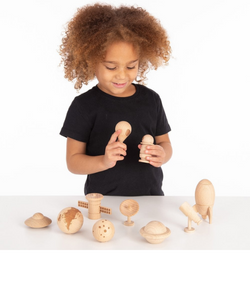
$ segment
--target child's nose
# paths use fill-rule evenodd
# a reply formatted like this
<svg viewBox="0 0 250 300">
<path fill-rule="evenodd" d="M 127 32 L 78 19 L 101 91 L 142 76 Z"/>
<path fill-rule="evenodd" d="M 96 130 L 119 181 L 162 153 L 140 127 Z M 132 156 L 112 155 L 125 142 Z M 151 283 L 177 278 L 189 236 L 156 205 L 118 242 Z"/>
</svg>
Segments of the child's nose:
<svg viewBox="0 0 250 300">
<path fill-rule="evenodd" d="M 126 77 L 126 73 L 124 69 L 120 69 L 120 71 L 119 69 L 116 75 L 116 77 L 120 79 L 124 79 Z"/>
</svg>

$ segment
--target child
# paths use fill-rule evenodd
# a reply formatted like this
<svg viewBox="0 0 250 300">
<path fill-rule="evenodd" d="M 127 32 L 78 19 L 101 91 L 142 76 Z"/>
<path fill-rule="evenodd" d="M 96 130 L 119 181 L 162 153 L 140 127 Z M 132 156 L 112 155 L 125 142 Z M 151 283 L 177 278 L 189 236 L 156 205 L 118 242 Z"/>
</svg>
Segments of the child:
<svg viewBox="0 0 250 300">
<path fill-rule="evenodd" d="M 130 196 L 153 195 L 164 195 L 162 188 L 163 173 L 161 167 L 165 163 L 171 158 L 172 149 L 168 133 L 171 129 L 168 123 L 161 100 L 157 93 L 142 84 L 145 79 L 145 74 L 150 68 L 155 69 L 162 65 L 167 64 L 171 54 L 171 50 L 167 34 L 158 21 L 146 11 L 140 8 L 122 6 L 118 8 L 108 5 L 97 4 L 88 5 L 78 10 L 76 14 L 68 24 L 60 50 L 66 78 L 71 81 L 75 81 L 75 89 L 80 90 L 83 85 L 97 77 L 98 84 L 88 91 L 76 97 L 70 106 L 60 134 L 67 137 L 67 164 L 69 171 L 75 174 L 87 174 L 84 193 L 100 193 L 104 195 Z M 147 157 L 148 163 L 139 163 L 140 142 L 145 134 L 153 135 L 156 144 L 147 147 L 147 153 L 153 156 Z M 132 132 L 123 143 L 117 140 L 120 130 L 114 132 L 116 124 L 121 121 L 126 121 L 131 124 Z"/>
</svg>

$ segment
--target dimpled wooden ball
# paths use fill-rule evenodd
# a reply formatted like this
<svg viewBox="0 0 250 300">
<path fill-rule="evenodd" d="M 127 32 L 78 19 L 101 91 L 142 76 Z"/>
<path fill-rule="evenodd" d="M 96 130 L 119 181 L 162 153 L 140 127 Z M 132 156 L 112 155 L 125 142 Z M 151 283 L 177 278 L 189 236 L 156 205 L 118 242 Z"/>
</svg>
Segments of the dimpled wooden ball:
<svg viewBox="0 0 250 300">
<path fill-rule="evenodd" d="M 113 238 L 115 231 L 114 225 L 109 221 L 105 219 L 101 219 L 94 224 L 92 231 L 93 235 L 97 241 L 101 242 L 105 242 L 109 241 Z"/>
</svg>

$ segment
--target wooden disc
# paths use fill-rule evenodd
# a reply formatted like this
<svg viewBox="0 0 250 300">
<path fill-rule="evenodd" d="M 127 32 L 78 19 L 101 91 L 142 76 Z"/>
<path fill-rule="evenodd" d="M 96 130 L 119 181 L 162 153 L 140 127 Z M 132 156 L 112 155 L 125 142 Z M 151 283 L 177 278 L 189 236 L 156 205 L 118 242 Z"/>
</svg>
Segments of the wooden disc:
<svg viewBox="0 0 250 300">
<path fill-rule="evenodd" d="M 130 217 L 136 214 L 139 210 L 139 205 L 135 200 L 131 199 L 128 199 L 124 201 L 120 204 L 120 212 L 124 215 L 128 217 Z"/>
<path fill-rule="evenodd" d="M 123 131 L 119 134 L 118 139 L 121 143 L 122 142 L 130 135 L 132 131 L 132 127 L 131 126 L 128 122 L 124 121 L 120 121 L 122 122 L 117 123 L 115 127 L 115 131 L 120 130 L 121 130 Z"/>
</svg>

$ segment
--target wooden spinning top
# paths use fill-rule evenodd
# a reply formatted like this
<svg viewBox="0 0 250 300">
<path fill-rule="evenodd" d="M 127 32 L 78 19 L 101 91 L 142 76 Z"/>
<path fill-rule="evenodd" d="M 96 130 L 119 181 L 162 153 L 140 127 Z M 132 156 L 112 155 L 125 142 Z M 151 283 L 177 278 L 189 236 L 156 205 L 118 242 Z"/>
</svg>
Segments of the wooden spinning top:
<svg viewBox="0 0 250 300">
<path fill-rule="evenodd" d="M 42 228 L 47 226 L 51 224 L 52 220 L 47 217 L 46 217 L 41 213 L 35 213 L 34 215 L 25 221 L 25 224 L 30 227 L 35 228 Z"/>
<path fill-rule="evenodd" d="M 131 126 L 128 122 L 124 121 L 120 121 L 120 122 L 116 124 L 115 129 L 115 131 L 120 130 L 121 130 L 123 131 L 119 134 L 118 139 L 121 143 L 122 142 L 130 135 L 132 131 L 132 127 Z"/>
<path fill-rule="evenodd" d="M 123 215 L 127 216 L 127 219 L 123 224 L 127 226 L 133 226 L 135 222 L 131 221 L 131 216 L 135 215 L 139 210 L 139 205 L 135 200 L 131 199 L 128 199 L 124 201 L 120 204 L 120 211 Z"/>
</svg>

